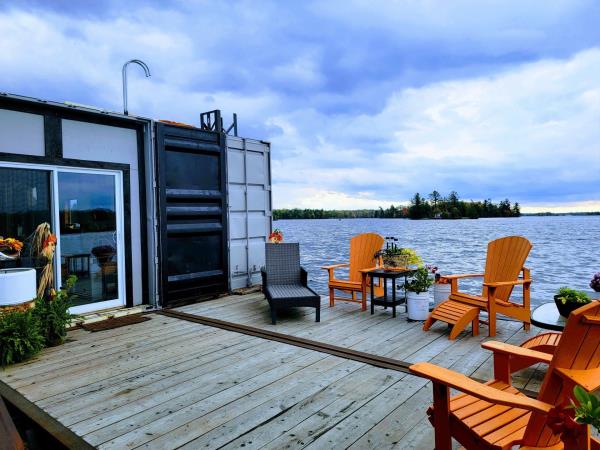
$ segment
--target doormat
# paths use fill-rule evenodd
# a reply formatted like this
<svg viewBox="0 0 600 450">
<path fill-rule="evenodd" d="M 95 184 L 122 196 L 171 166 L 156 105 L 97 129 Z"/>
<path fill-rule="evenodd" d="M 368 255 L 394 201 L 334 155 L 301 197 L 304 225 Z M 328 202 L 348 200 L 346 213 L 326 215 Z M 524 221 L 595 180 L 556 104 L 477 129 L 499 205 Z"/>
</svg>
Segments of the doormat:
<svg viewBox="0 0 600 450">
<path fill-rule="evenodd" d="M 100 331 L 107 330 L 151 320 L 150 317 L 139 314 L 132 314 L 119 317 L 115 317 L 95 322 L 84 324 L 80 324 L 82 328 L 88 331 L 95 332 Z"/>
</svg>

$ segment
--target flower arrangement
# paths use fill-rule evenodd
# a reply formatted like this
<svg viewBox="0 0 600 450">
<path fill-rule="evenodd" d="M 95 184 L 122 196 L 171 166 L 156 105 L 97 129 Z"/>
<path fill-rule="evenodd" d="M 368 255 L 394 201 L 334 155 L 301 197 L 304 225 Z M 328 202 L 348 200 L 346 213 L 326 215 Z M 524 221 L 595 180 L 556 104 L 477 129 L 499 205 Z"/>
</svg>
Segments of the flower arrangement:
<svg viewBox="0 0 600 450">
<path fill-rule="evenodd" d="M 23 248 L 23 243 L 15 238 L 4 238 L 0 236 L 0 260 L 13 260 L 18 259 Z"/>
<path fill-rule="evenodd" d="M 382 257 L 384 267 L 390 268 L 407 267 L 410 265 L 415 265 L 420 267 L 423 263 L 422 259 L 418 255 L 414 249 L 398 247 L 396 243 L 399 239 L 391 237 L 386 237 L 386 247 L 375 254 L 375 258 Z"/>
<path fill-rule="evenodd" d="M 600 272 L 599 272 L 595 274 L 590 282 L 589 286 L 596 292 L 600 292 Z"/>
<path fill-rule="evenodd" d="M 276 244 L 281 243 L 283 240 L 283 234 L 281 230 L 276 228 L 270 233 L 269 238 L 269 242 Z"/>
<path fill-rule="evenodd" d="M 4 250 L 5 249 L 12 252 L 19 253 L 22 251 L 23 246 L 23 242 L 20 241 L 14 238 L 2 238 L 0 235 L 0 250 Z"/>
</svg>

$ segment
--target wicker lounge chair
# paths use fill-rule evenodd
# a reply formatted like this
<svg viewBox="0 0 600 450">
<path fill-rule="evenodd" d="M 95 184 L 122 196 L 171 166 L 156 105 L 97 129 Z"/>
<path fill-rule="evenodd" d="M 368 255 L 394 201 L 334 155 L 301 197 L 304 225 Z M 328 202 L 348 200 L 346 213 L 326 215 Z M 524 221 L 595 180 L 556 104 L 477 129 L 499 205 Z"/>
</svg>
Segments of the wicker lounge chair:
<svg viewBox="0 0 600 450">
<path fill-rule="evenodd" d="M 316 322 L 320 322 L 320 296 L 307 286 L 307 273 L 300 265 L 299 243 L 281 243 L 279 244 L 266 244 L 265 248 L 266 254 L 266 266 L 261 270 L 264 293 L 270 305 L 272 322 L 275 326 L 278 309 L 292 307 L 316 307 Z"/>
</svg>

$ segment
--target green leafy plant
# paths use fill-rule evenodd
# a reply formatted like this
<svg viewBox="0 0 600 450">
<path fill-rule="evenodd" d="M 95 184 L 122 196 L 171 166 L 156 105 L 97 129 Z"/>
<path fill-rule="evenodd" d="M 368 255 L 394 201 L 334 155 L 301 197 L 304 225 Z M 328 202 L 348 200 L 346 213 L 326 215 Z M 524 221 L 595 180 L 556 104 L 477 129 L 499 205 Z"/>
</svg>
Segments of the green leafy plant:
<svg viewBox="0 0 600 450">
<path fill-rule="evenodd" d="M 65 286 L 48 298 L 37 298 L 33 312 L 39 319 L 41 332 L 44 337 L 46 346 L 54 346 L 62 344 L 66 338 L 66 328 L 75 315 L 69 314 L 69 309 L 72 305 L 72 301 L 75 296 L 69 292 L 77 281 L 77 276 L 71 275 L 66 281 Z"/>
<path fill-rule="evenodd" d="M 590 296 L 587 293 L 566 287 L 562 287 L 557 291 L 556 299 L 558 300 L 564 305 L 568 303 L 574 303 L 583 305 L 589 303 L 591 300 Z"/>
<path fill-rule="evenodd" d="M 405 289 L 409 292 L 420 293 L 427 292 L 430 286 L 433 284 L 434 280 L 430 275 L 430 273 L 428 269 L 424 267 L 419 267 L 411 277 L 405 284 Z"/>
<path fill-rule="evenodd" d="M 600 432 L 600 399 L 594 395 L 588 392 L 580 386 L 575 386 L 573 393 L 578 403 L 571 401 L 571 406 L 575 413 L 574 417 L 575 421 L 581 424 L 588 424 L 594 427 L 598 431 Z"/>
<path fill-rule="evenodd" d="M 387 259 L 393 259 L 398 256 L 406 256 L 407 264 L 421 266 L 423 262 L 422 258 L 417 254 L 415 250 L 409 248 L 393 247 L 383 249 L 376 254 L 377 257 L 381 256 L 384 260 Z"/>
<path fill-rule="evenodd" d="M 0 364 L 2 367 L 25 360 L 39 352 L 44 347 L 44 338 L 41 332 L 39 318 L 33 314 L 32 310 L 14 311 L 0 314 Z"/>
</svg>

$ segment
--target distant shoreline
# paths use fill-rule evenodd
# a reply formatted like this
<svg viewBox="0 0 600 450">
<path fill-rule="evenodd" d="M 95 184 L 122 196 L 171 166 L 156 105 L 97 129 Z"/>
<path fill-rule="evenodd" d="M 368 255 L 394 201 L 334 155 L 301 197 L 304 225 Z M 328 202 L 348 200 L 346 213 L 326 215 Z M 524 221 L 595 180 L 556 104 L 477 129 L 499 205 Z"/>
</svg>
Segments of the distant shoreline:
<svg viewBox="0 0 600 450">
<path fill-rule="evenodd" d="M 566 216 L 600 216 L 600 211 L 595 212 L 581 212 L 559 213 L 546 212 L 536 213 L 521 213 L 521 217 L 550 217 L 557 216 L 555 217 Z M 276 218 L 273 220 L 331 220 L 354 219 L 362 219 L 366 218 L 371 219 L 389 219 L 384 217 L 372 217 L 357 215 L 358 216 L 338 217 L 322 217 L 304 218 L 300 217 Z M 414 220 L 442 220 L 446 221 L 459 220 L 476 220 L 478 219 L 465 217 L 457 218 L 432 218 L 412 219 L 405 217 L 398 217 L 395 219 Z M 326 210 L 333 212 L 347 212 L 347 210 Z M 485 218 L 519 218 L 517 217 L 482 217 Z"/>
</svg>

